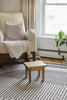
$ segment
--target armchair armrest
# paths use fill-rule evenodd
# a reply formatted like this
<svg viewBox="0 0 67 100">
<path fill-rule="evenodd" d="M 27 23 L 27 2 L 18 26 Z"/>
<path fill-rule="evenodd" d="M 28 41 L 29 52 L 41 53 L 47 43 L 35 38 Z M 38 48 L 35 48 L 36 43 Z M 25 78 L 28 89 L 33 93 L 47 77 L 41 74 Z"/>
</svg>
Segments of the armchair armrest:
<svg viewBox="0 0 67 100">
<path fill-rule="evenodd" d="M 30 51 L 34 52 L 35 51 L 36 53 L 37 49 L 37 45 L 36 32 L 33 30 L 31 29 L 25 33 L 25 36 L 27 40 L 29 40 L 32 44 L 32 50 Z"/>
<path fill-rule="evenodd" d="M 0 42 L 4 40 L 4 37 L 2 31 L 0 31 Z"/>
</svg>

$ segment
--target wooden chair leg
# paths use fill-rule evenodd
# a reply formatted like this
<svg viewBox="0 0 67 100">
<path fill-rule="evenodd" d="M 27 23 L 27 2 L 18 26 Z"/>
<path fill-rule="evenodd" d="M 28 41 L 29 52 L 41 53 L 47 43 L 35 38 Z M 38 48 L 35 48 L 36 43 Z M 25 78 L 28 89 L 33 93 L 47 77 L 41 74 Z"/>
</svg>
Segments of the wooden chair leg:
<svg viewBox="0 0 67 100">
<path fill-rule="evenodd" d="M 32 57 L 34 62 L 36 59 L 36 53 L 34 52 L 32 52 Z"/>
<path fill-rule="evenodd" d="M 26 52 L 25 57 L 26 61 L 29 61 L 28 54 Z"/>
<path fill-rule="evenodd" d="M 31 81 L 31 70 L 29 70 L 29 84 Z"/>
<path fill-rule="evenodd" d="M 25 65 L 25 78 L 27 78 L 27 67 Z"/>
<path fill-rule="evenodd" d="M 2 64 L 2 59 L 0 57 L 0 69 L 2 67 L 3 63 Z"/>
<path fill-rule="evenodd" d="M 38 77 L 40 77 L 40 69 L 38 72 Z"/>
<path fill-rule="evenodd" d="M 43 67 L 42 72 L 42 81 L 44 81 L 44 79 L 45 69 Z"/>
</svg>

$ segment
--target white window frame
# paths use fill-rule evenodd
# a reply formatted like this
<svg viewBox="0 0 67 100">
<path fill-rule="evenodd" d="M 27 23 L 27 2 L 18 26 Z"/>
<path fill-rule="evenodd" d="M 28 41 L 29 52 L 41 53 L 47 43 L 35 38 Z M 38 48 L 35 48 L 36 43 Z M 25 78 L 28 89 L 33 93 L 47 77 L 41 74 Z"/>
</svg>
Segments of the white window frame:
<svg viewBox="0 0 67 100">
<path fill-rule="evenodd" d="M 44 14 L 45 10 L 45 5 L 67 5 L 67 3 L 46 3 L 46 0 L 42 0 L 42 36 L 55 36 L 55 34 L 49 34 L 51 33 L 46 34 L 45 31 L 45 27 L 44 29 L 45 23 L 45 12 Z"/>
</svg>

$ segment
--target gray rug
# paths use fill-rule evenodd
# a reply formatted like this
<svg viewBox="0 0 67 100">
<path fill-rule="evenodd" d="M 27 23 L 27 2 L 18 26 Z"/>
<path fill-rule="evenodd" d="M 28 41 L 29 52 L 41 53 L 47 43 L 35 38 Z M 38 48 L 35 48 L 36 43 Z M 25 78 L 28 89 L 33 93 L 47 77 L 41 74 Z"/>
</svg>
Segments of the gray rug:
<svg viewBox="0 0 67 100">
<path fill-rule="evenodd" d="M 48 83 L 56 84 L 63 85 L 67 86 L 67 72 L 63 72 L 51 70 L 47 70 L 46 68 L 45 73 L 45 82 Z M 0 77 L 4 77 L 13 78 L 20 79 L 20 80 L 25 78 L 25 71 L 23 70 L 20 70 L 12 72 L 7 72 L 0 74 Z M 38 76 L 38 72 L 36 71 L 31 73 L 32 77 L 32 81 L 38 82 L 36 81 L 40 82 L 42 79 L 42 71 L 40 77 L 36 77 Z M 28 76 L 29 78 L 29 75 Z"/>
<path fill-rule="evenodd" d="M 59 71 L 51 70 L 46 69 L 45 72 L 45 81 L 43 83 L 41 82 L 42 78 L 42 71 L 40 76 L 39 78 L 37 77 L 38 73 L 36 72 L 32 72 L 32 81 L 29 85 L 29 78 L 25 79 L 25 70 L 20 70 L 9 72 L 5 72 L 0 74 L 0 100 L 67 100 L 67 72 L 63 72 Z"/>
<path fill-rule="evenodd" d="M 47 64 L 49 68 L 50 67 L 61 68 L 67 68 L 67 64 L 56 63 L 50 62 L 46 62 L 45 60 L 45 64 Z"/>
</svg>

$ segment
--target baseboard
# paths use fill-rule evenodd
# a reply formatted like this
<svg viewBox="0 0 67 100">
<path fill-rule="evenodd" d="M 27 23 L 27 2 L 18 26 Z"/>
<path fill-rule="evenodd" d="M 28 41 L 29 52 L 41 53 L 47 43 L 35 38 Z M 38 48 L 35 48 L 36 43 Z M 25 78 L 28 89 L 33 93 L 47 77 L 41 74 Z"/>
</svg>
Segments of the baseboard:
<svg viewBox="0 0 67 100">
<path fill-rule="evenodd" d="M 39 57 L 44 58 L 48 58 L 53 59 L 62 60 L 62 58 L 58 58 L 52 57 L 47 57 L 43 56 L 45 57 L 41 56 Z"/>
<path fill-rule="evenodd" d="M 62 56 L 59 56 L 57 52 L 52 52 L 48 51 L 50 52 L 44 51 L 39 51 L 39 55 L 42 57 L 50 58 L 61 59 L 62 59 Z"/>
</svg>

